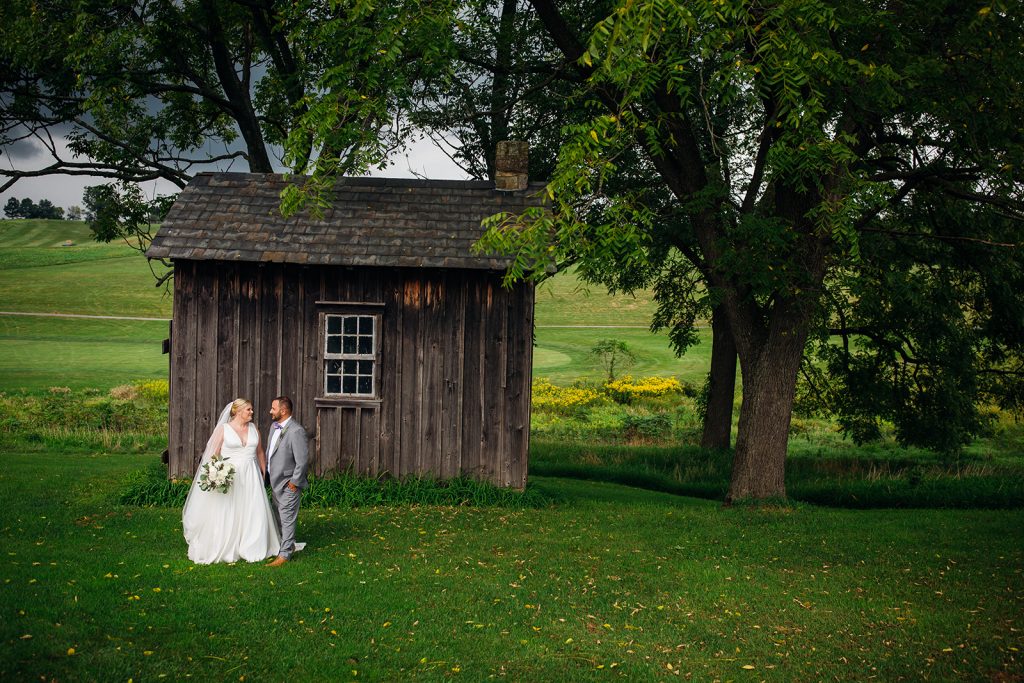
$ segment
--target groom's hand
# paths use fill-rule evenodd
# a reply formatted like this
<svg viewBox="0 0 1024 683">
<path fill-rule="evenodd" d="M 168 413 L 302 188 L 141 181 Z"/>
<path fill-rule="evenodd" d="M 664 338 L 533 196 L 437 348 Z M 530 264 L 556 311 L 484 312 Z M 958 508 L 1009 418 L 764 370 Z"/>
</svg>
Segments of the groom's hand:
<svg viewBox="0 0 1024 683">
<path fill-rule="evenodd" d="M 287 485 L 290 490 L 294 491 L 298 491 L 298 487 L 294 485 L 290 480 Z"/>
</svg>

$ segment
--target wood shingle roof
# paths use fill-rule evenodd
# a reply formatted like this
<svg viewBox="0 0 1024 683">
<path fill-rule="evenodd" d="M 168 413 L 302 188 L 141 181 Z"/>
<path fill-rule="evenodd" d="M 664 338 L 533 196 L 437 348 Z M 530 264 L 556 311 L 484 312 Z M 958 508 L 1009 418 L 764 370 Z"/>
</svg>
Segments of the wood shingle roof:
<svg viewBox="0 0 1024 683">
<path fill-rule="evenodd" d="M 374 178 L 343 178 L 338 181 L 321 218 L 304 211 L 285 218 L 280 214 L 280 194 L 288 181 L 278 174 L 205 173 L 197 175 L 177 198 L 147 252 L 150 258 L 268 262 L 354 266 L 388 266 L 504 270 L 509 259 L 473 254 L 471 246 L 483 233 L 481 220 L 499 212 L 519 213 L 529 207 L 542 205 L 543 184 L 533 182 L 525 192 L 497 192 L 492 183 L 481 181 L 440 181 Z"/>
</svg>

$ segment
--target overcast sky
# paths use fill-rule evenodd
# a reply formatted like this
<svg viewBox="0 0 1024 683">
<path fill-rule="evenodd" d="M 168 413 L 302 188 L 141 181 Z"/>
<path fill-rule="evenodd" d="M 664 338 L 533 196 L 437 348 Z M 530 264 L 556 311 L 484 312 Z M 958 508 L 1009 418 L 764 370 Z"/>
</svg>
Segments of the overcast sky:
<svg viewBox="0 0 1024 683">
<path fill-rule="evenodd" d="M 42 199 L 49 199 L 52 203 L 65 209 L 73 205 L 82 206 L 82 195 L 85 187 L 110 181 L 102 178 L 79 176 L 54 175 L 20 180 L 6 192 L 0 194 L 0 217 L 4 216 L 1 209 L 11 195 L 20 199 L 27 197 L 38 203 Z M 423 177 L 433 179 L 466 179 L 467 175 L 428 140 L 422 140 L 411 145 L 407 151 L 396 155 L 391 166 L 383 171 L 376 171 L 370 175 L 386 177 Z M 7 146 L 0 153 L 0 162 L 4 167 L 22 170 L 34 170 L 52 163 L 52 157 L 42 148 L 25 143 Z M 178 191 L 174 185 L 161 181 L 142 185 L 146 194 L 152 197 L 154 193 L 169 194 Z M 244 161 L 237 161 L 232 167 L 220 169 L 243 172 L 248 170 Z M 71 155 L 63 148 L 63 158 L 71 160 Z"/>
</svg>

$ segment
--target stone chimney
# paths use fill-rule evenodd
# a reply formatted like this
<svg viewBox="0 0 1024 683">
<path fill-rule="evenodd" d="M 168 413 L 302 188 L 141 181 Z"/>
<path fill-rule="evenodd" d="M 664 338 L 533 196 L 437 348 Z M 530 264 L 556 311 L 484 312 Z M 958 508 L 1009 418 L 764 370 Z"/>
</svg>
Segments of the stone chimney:
<svg viewBox="0 0 1024 683">
<path fill-rule="evenodd" d="M 525 190 L 528 185 L 528 143 L 524 141 L 498 141 L 495 159 L 495 186 L 497 190 L 506 191 L 518 191 Z"/>
</svg>

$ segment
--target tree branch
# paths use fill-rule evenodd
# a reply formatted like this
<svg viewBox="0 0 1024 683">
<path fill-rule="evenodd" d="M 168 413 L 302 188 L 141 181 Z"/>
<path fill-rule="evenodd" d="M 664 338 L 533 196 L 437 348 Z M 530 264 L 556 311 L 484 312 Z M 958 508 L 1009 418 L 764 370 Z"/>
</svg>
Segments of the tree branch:
<svg viewBox="0 0 1024 683">
<path fill-rule="evenodd" d="M 877 228 L 860 228 L 861 232 L 884 234 L 895 237 L 908 238 L 921 238 L 955 242 L 967 242 L 976 243 L 989 246 L 1014 249 L 1019 248 L 1022 244 L 1014 243 L 998 242 L 984 239 L 964 236 L 951 236 L 928 233 L 896 231 Z"/>
</svg>

